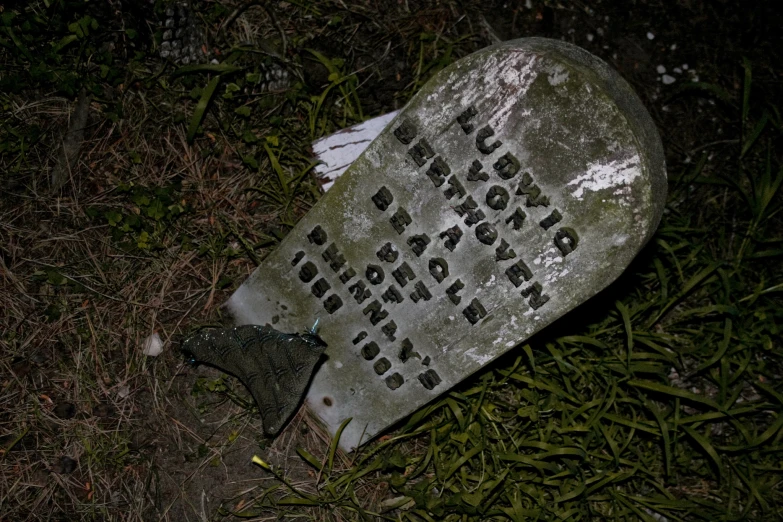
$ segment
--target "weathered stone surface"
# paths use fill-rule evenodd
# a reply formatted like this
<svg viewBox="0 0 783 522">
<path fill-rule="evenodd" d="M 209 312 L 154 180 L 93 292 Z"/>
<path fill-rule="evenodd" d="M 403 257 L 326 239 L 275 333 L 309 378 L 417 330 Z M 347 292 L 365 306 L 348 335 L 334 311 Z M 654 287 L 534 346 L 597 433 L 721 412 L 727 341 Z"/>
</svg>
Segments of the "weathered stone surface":
<svg viewBox="0 0 783 522">
<path fill-rule="evenodd" d="M 353 417 L 340 442 L 350 450 L 432 399 L 600 291 L 619 276 L 657 228 L 665 199 L 666 179 L 662 148 L 653 122 L 628 84 L 603 62 L 575 46 L 552 40 L 522 39 L 478 51 L 443 70 L 420 91 L 228 302 L 239 324 L 271 324 L 281 331 L 298 331 L 321 318 L 320 336 L 328 343 L 327 360 L 315 375 L 306 401 L 333 432 L 345 418 Z"/>
</svg>

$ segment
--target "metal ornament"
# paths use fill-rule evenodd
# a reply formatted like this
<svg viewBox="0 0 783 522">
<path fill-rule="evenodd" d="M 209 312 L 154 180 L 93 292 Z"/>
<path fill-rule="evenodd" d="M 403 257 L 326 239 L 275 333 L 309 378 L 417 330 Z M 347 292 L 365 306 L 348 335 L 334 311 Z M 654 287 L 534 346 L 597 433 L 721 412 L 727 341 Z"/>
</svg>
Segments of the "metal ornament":
<svg viewBox="0 0 783 522">
<path fill-rule="evenodd" d="M 205 330 L 187 339 L 183 344 L 182 351 L 191 364 L 204 363 L 236 376 L 249 390 L 257 405 L 261 414 L 265 433 L 271 436 L 276 435 L 296 410 L 303 397 L 314 370 L 327 345 L 315 332 L 317 321 L 313 327 L 302 334 L 285 334 L 269 326 L 246 325 L 233 328 Z"/>
</svg>

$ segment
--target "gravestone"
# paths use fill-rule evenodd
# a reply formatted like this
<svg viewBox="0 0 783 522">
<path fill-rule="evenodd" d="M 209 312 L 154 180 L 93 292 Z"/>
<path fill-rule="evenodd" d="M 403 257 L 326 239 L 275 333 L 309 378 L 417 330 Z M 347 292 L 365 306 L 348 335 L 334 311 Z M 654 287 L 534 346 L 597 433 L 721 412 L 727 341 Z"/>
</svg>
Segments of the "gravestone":
<svg viewBox="0 0 783 522">
<path fill-rule="evenodd" d="M 602 61 L 573 45 L 546 39 L 522 39 L 487 48 L 450 65 L 427 83 L 230 299 L 228 306 L 239 324 L 269 324 L 282 331 L 301 331 L 320 318 L 319 335 L 328 343 L 327 358 L 314 377 L 305 403 L 334 433 L 344 419 L 352 418 L 341 438 L 341 447 L 351 450 L 430 401 L 600 291 L 618 277 L 656 230 L 665 201 L 666 177 L 661 142 L 653 123 L 630 86 Z"/>
</svg>

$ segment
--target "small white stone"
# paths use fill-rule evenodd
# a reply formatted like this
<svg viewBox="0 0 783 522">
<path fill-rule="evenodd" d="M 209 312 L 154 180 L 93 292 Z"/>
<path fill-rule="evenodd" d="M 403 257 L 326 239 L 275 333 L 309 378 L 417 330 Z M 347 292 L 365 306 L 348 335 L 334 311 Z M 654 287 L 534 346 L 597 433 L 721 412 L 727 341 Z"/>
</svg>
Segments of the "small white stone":
<svg viewBox="0 0 783 522">
<path fill-rule="evenodd" d="M 687 70 L 689 69 L 689 65 L 687 63 L 683 63 L 681 67 L 683 70 Z"/>
<path fill-rule="evenodd" d="M 145 355 L 152 357 L 156 357 L 162 353 L 163 349 L 163 344 L 158 333 L 152 333 L 144 342 L 142 352 Z"/>
<path fill-rule="evenodd" d="M 655 36 L 652 32 L 648 32 L 646 36 L 647 36 L 648 40 L 652 40 L 656 37 Z"/>
<path fill-rule="evenodd" d="M 586 36 L 588 41 L 591 42 L 593 41 L 594 37 L 594 35 L 590 33 L 589 32 Z"/>
<path fill-rule="evenodd" d="M 127 385 L 123 385 L 117 389 L 117 393 L 118 397 L 123 398 L 127 398 L 130 394 L 130 387 Z"/>
<path fill-rule="evenodd" d="M 676 80 L 675 78 L 665 73 L 662 77 L 662 81 L 664 85 L 669 85 L 675 82 Z"/>
<path fill-rule="evenodd" d="M 680 74 L 682 73 L 682 69 L 678 67 L 675 67 L 673 70 L 675 73 Z"/>
<path fill-rule="evenodd" d="M 662 65 L 658 65 L 656 69 L 657 73 L 660 74 L 665 74 L 666 72 L 666 67 Z"/>
<path fill-rule="evenodd" d="M 677 44 L 675 43 L 670 46 L 670 50 L 672 51 L 676 50 L 677 46 Z"/>
</svg>

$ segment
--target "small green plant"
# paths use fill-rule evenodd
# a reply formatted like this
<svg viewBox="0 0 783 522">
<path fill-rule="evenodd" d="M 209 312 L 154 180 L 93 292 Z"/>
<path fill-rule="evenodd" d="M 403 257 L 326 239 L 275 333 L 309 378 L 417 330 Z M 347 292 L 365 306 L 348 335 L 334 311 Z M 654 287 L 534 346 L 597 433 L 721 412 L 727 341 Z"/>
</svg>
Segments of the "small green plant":
<svg viewBox="0 0 783 522">
<path fill-rule="evenodd" d="M 120 185 L 117 189 L 118 193 L 126 197 L 128 205 L 121 208 L 116 207 L 107 209 L 91 207 L 86 210 L 88 217 L 109 225 L 113 239 L 127 249 L 148 251 L 162 248 L 164 235 L 171 232 L 173 223 L 187 210 L 187 205 L 181 194 L 180 184 L 171 184 L 163 187 L 151 188 L 130 183 Z"/>
</svg>

